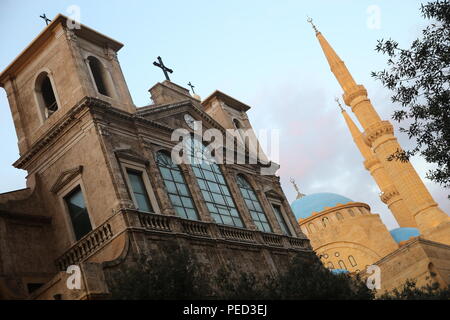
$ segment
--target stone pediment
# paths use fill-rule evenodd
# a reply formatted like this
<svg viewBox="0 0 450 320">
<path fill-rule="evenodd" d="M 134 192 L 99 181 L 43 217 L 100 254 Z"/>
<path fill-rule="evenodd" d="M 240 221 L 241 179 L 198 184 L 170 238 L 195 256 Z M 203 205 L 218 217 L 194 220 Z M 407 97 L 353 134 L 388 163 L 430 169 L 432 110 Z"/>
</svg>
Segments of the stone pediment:
<svg viewBox="0 0 450 320">
<path fill-rule="evenodd" d="M 267 198 L 277 199 L 282 200 L 283 198 L 279 193 L 272 189 L 268 190 L 264 190 L 264 192 Z"/>
<path fill-rule="evenodd" d="M 77 167 L 72 169 L 67 170 L 61 173 L 51 188 L 51 192 L 56 193 L 58 192 L 71 181 L 77 176 L 81 174 L 83 169 L 83 165 L 82 167 L 81 165 Z"/>
<path fill-rule="evenodd" d="M 196 121 L 202 121 L 202 125 L 204 129 L 213 128 L 223 131 L 226 131 L 221 125 L 210 116 L 202 110 L 195 104 L 190 101 L 184 101 L 179 103 L 157 106 L 150 106 L 141 108 L 136 114 L 138 116 L 148 120 L 155 121 L 164 125 L 175 129 L 182 127 L 191 130 L 186 124 L 183 117 L 188 112 Z"/>
<path fill-rule="evenodd" d="M 118 158 L 130 160 L 136 162 L 142 163 L 146 165 L 150 162 L 146 159 L 140 154 L 130 148 L 117 148 L 119 149 L 114 149 L 114 152 Z"/>
</svg>

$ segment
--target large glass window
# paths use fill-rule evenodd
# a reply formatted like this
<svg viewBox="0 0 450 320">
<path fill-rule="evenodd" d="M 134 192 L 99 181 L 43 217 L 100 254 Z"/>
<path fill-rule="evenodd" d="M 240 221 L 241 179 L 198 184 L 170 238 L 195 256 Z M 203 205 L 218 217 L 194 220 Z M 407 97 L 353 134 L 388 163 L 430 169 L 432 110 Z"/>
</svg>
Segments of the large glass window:
<svg viewBox="0 0 450 320">
<path fill-rule="evenodd" d="M 171 202 L 178 216 L 188 219 L 198 220 L 198 215 L 189 190 L 186 184 L 183 176 L 178 165 L 174 164 L 171 158 L 171 156 L 162 151 L 157 153 L 157 163 L 162 176 Z"/>
<path fill-rule="evenodd" d="M 260 231 L 267 232 L 273 232 L 268 222 L 267 218 L 255 193 L 252 188 L 248 182 L 242 175 L 238 175 L 237 178 L 238 185 L 239 187 L 247 207 L 255 224 Z"/>
<path fill-rule="evenodd" d="M 134 170 L 127 168 L 126 172 L 127 172 L 128 177 L 133 195 L 133 199 L 138 210 L 148 212 L 153 212 L 153 211 L 143 179 L 143 175 L 142 171 Z"/>
<path fill-rule="evenodd" d="M 92 228 L 87 210 L 82 192 L 79 186 L 66 196 L 64 198 L 68 208 L 70 217 L 76 240 L 80 239 L 92 230 Z"/>
<path fill-rule="evenodd" d="M 211 157 L 207 157 L 207 153 L 208 153 L 202 143 L 196 140 L 190 140 L 187 145 L 190 155 L 191 164 L 198 183 L 210 214 L 217 223 L 239 227 L 243 227 L 243 224 L 222 173 L 219 167 Z"/>
<path fill-rule="evenodd" d="M 284 234 L 288 236 L 290 236 L 292 235 L 282 214 L 280 206 L 276 205 L 272 205 L 272 206 L 274 210 L 275 216 L 278 222 L 283 233 Z"/>
</svg>

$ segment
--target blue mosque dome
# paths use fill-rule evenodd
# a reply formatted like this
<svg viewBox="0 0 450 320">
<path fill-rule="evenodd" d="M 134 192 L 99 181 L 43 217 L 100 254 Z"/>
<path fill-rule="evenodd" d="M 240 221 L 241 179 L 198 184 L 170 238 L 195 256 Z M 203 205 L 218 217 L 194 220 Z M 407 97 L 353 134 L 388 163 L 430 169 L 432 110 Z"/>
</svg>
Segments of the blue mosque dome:
<svg viewBox="0 0 450 320">
<path fill-rule="evenodd" d="M 397 228 L 390 231 L 390 233 L 397 243 L 408 240 L 412 237 L 416 237 L 420 235 L 419 229 L 415 228 Z"/>
<path fill-rule="evenodd" d="M 354 201 L 348 198 L 337 194 L 331 193 L 315 193 L 317 194 L 312 194 L 299 198 L 292 202 L 291 207 L 297 219 L 301 218 L 302 219 L 308 218 L 314 212 L 318 212 L 322 211 L 327 207 L 334 207 L 340 204 L 346 204 Z"/>
<path fill-rule="evenodd" d="M 345 274 L 349 273 L 349 271 L 345 269 L 333 269 L 329 271 L 333 272 L 332 273 L 337 275 L 338 274 Z"/>
</svg>

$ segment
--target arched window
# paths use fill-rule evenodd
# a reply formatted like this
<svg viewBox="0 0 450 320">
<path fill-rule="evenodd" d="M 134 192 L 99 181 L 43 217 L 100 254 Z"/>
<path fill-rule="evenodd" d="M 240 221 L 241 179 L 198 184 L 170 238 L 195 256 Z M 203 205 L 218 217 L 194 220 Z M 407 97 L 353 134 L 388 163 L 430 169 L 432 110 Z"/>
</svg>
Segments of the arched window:
<svg viewBox="0 0 450 320">
<path fill-rule="evenodd" d="M 327 227 L 328 223 L 329 225 L 329 221 L 328 217 L 324 217 L 323 219 L 322 217 L 322 223 L 324 227 Z"/>
<path fill-rule="evenodd" d="M 243 129 L 243 127 L 239 121 L 240 120 L 234 119 L 233 118 L 233 123 L 236 129 Z"/>
<path fill-rule="evenodd" d="M 328 262 L 327 265 L 328 268 L 330 269 L 334 269 L 334 266 L 332 262 Z"/>
<path fill-rule="evenodd" d="M 316 227 L 313 223 L 309 223 L 308 225 L 309 233 L 312 233 L 317 231 Z"/>
<path fill-rule="evenodd" d="M 339 263 L 338 261 L 340 269 L 348 270 L 347 269 L 347 268 L 344 262 L 345 261 L 339 260 Z"/>
<path fill-rule="evenodd" d="M 187 146 L 190 158 L 190 162 L 210 214 L 217 223 L 239 227 L 244 227 L 229 190 L 220 168 L 215 162 L 215 160 L 208 157 L 206 149 L 202 143 L 194 139 L 190 139 L 190 141 L 187 141 Z"/>
<path fill-rule="evenodd" d="M 356 216 L 355 215 L 355 214 L 352 208 L 348 209 L 349 212 L 352 217 Z"/>
<path fill-rule="evenodd" d="M 198 220 L 198 216 L 197 211 L 193 202 L 191 194 L 187 186 L 184 178 L 180 170 L 179 166 L 173 163 L 171 156 L 164 152 L 162 151 L 157 153 L 157 163 L 171 202 L 178 216 L 188 219 L 194 220 Z"/>
<path fill-rule="evenodd" d="M 89 57 L 88 58 L 88 62 L 95 84 L 98 92 L 103 95 L 111 97 L 112 95 L 111 85 L 109 82 L 108 74 L 106 70 L 100 61 L 96 58 L 92 56 L 91 56 Z"/>
<path fill-rule="evenodd" d="M 351 254 L 348 258 L 349 261 L 352 267 L 355 267 L 357 264 L 355 259 Z"/>
<path fill-rule="evenodd" d="M 58 110 L 58 105 L 54 89 L 53 88 L 52 83 L 49 76 L 47 72 L 42 72 L 36 79 L 35 89 L 37 96 L 39 106 L 42 113 L 45 119 L 49 118 L 52 114 Z"/>
<path fill-rule="evenodd" d="M 253 189 L 248 182 L 242 175 L 237 175 L 237 182 L 247 207 L 251 215 L 253 221 L 259 230 L 265 232 L 273 232 L 270 226 L 266 216 L 256 195 Z"/>
<path fill-rule="evenodd" d="M 336 215 L 337 220 L 339 220 L 339 221 L 344 219 L 342 214 L 339 212 L 337 212 Z"/>
</svg>

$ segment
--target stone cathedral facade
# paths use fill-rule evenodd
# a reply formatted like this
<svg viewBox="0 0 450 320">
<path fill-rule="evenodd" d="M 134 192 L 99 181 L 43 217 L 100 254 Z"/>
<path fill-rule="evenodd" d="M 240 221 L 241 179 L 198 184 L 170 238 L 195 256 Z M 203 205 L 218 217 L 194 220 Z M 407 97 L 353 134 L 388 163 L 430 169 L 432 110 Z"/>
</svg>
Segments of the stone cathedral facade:
<svg viewBox="0 0 450 320">
<path fill-rule="evenodd" d="M 176 127 L 191 130 L 192 120 L 202 121 L 203 129 L 214 128 L 221 131 L 238 127 L 250 129 L 251 125 L 246 113 L 250 107 L 218 90 L 202 102 L 186 89 L 168 81 L 156 84 L 149 90 L 154 104 L 138 108 L 133 103 L 116 55 L 122 44 L 83 25 L 78 29 L 68 28 L 66 16 L 58 15 L 0 75 L 0 84 L 6 91 L 18 139 L 20 157 L 13 166 L 27 171 L 27 188 L 0 194 L 0 299 L 94 299 L 108 296 L 108 278 L 114 270 L 141 255 L 151 255 L 167 240 L 174 239 L 194 252 L 201 262 L 215 268 L 229 262 L 246 271 L 258 274 L 275 273 L 284 267 L 293 253 L 300 253 L 310 257 L 313 253 L 308 240 L 301 230 L 282 190 L 277 175 L 260 175 L 262 164 L 213 164 L 202 166 L 172 163 L 170 152 L 175 143 L 170 136 Z M 67 269 L 71 265 L 79 265 L 83 275 L 81 290 L 69 290 L 66 285 Z"/>
</svg>

